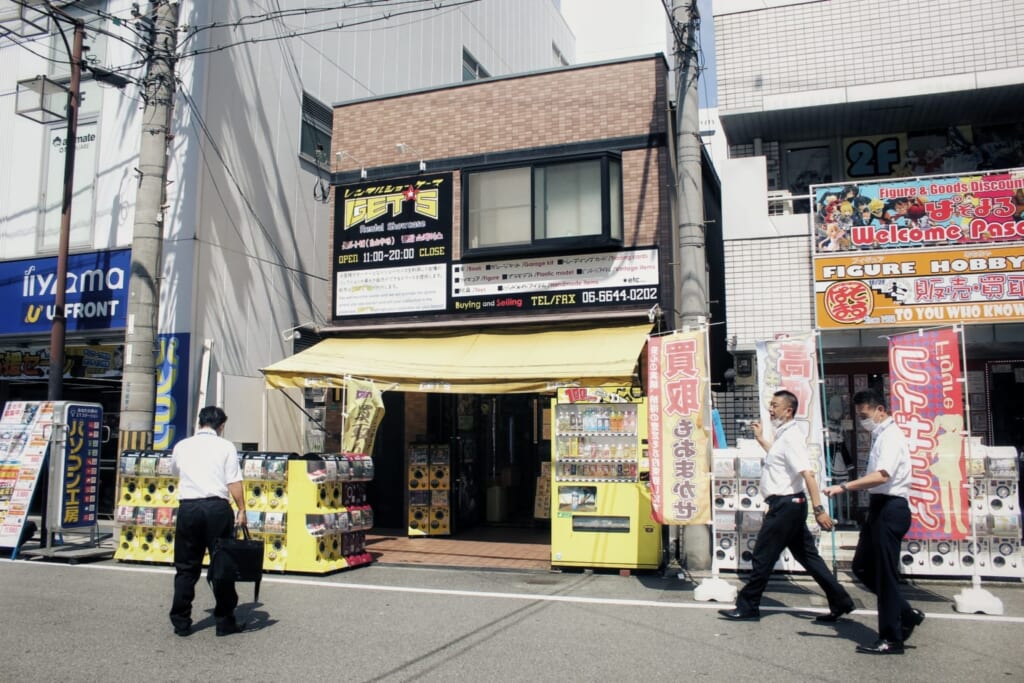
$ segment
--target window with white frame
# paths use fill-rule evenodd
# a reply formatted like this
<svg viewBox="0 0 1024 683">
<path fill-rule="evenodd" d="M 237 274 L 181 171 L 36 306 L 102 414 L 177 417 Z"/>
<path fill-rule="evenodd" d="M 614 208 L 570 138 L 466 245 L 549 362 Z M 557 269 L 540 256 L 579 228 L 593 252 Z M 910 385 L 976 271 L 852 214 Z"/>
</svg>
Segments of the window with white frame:
<svg viewBox="0 0 1024 683">
<path fill-rule="evenodd" d="M 622 244 L 622 211 L 621 160 L 608 154 L 600 157 L 570 162 L 540 163 L 520 167 L 467 172 L 465 182 L 465 253 L 469 255 L 503 251 L 536 251 Z"/>
</svg>

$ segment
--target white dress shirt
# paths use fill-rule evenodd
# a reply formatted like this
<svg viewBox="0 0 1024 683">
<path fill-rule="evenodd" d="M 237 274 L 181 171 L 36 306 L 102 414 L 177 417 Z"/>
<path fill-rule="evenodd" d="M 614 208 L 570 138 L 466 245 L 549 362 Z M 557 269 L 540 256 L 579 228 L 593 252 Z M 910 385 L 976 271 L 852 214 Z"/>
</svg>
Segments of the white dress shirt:
<svg viewBox="0 0 1024 683">
<path fill-rule="evenodd" d="M 908 442 L 900 427 L 890 417 L 877 425 L 872 432 L 872 442 L 867 467 L 867 473 L 883 470 L 890 476 L 887 481 L 870 489 L 869 493 L 890 495 L 909 499 L 911 486 L 911 465 Z"/>
<path fill-rule="evenodd" d="M 181 441 L 174 447 L 172 460 L 174 472 L 179 476 L 178 495 L 179 500 L 198 499 L 212 497 L 220 497 L 230 501 L 228 484 L 241 481 L 243 477 L 239 466 L 237 450 L 232 442 L 222 438 L 212 428 L 202 427 L 191 437 Z"/>
<path fill-rule="evenodd" d="M 806 437 L 794 421 L 790 420 L 782 425 L 775 431 L 773 443 L 767 453 L 762 469 L 760 487 L 763 498 L 775 495 L 801 495 L 805 490 L 805 484 L 801 471 L 813 471 L 810 455 L 805 443 Z"/>
</svg>

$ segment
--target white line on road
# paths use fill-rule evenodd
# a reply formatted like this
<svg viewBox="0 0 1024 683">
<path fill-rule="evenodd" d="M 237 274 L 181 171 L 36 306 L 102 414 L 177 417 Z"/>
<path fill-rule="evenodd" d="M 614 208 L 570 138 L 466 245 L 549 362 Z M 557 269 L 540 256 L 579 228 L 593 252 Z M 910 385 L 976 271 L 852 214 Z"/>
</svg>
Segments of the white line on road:
<svg viewBox="0 0 1024 683">
<path fill-rule="evenodd" d="M 720 609 L 724 606 L 720 603 L 672 602 L 648 600 L 584 597 L 530 593 L 494 592 L 383 585 L 326 582 L 322 580 L 265 575 L 262 582 L 323 588 L 454 596 L 528 601 L 677 609 L 696 609 L 701 610 Z M 75 570 L 87 569 L 170 575 L 174 572 L 173 568 L 88 564 L 73 565 L 33 562 L 31 566 Z M 979 621 L 1024 624 L 1024 617 L 1001 616 L 977 614 L 941 613 L 927 612 L 929 618 L 962 621 Z M 828 609 L 776 606 L 761 606 L 761 612 L 825 613 Z M 851 615 L 874 616 L 875 610 L 854 610 Z M 25 561 L 0 560 L 1 563 L 25 566 Z"/>
</svg>

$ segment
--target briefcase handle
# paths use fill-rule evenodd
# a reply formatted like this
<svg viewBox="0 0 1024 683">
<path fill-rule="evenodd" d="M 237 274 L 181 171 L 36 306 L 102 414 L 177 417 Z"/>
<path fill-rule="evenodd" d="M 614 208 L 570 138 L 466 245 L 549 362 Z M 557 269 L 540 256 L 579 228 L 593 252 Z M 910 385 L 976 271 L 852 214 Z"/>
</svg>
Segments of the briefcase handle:
<svg viewBox="0 0 1024 683">
<path fill-rule="evenodd" d="M 251 540 L 250 533 L 247 525 L 236 525 L 234 531 L 234 535 L 236 538 L 239 537 L 239 531 L 241 531 L 241 537 L 245 540 Z"/>
</svg>

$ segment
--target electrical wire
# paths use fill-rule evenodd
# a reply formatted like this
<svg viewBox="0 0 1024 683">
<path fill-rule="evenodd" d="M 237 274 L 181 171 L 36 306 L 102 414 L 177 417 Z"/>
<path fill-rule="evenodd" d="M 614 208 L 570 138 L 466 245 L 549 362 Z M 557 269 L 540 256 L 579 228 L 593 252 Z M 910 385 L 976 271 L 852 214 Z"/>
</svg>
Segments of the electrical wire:
<svg viewBox="0 0 1024 683">
<path fill-rule="evenodd" d="M 475 3 L 481 0 L 460 0 L 448 4 L 438 1 L 434 2 L 434 6 L 429 8 L 422 8 L 385 14 L 364 20 L 357 20 L 350 23 L 338 22 L 312 29 L 295 31 L 285 34 L 240 40 L 213 47 L 203 48 L 181 53 L 180 58 L 218 52 L 242 45 L 254 44 L 291 38 L 295 38 L 354 27 L 388 20 L 394 17 L 452 8 Z"/>
<path fill-rule="evenodd" d="M 229 165 L 219 145 L 213 136 L 200 112 L 199 108 L 188 90 L 183 86 L 179 86 L 178 90 L 188 107 L 192 118 L 196 123 L 237 193 L 241 199 L 252 219 L 263 235 L 267 244 L 279 257 L 277 261 L 263 258 L 251 253 L 248 250 L 241 252 L 248 258 L 254 261 L 270 264 L 285 271 L 291 275 L 299 291 L 305 292 L 306 289 L 298 278 L 301 275 L 326 282 L 330 279 L 286 265 L 285 258 L 271 232 L 263 222 L 254 206 Z M 313 311 L 317 309 L 307 297 L 307 302 Z M 204 165 L 207 163 L 204 155 Z"/>
</svg>

